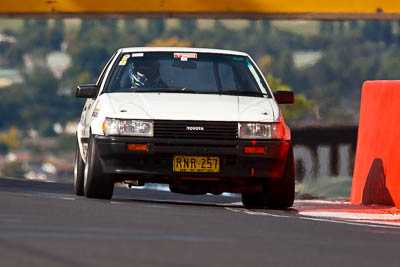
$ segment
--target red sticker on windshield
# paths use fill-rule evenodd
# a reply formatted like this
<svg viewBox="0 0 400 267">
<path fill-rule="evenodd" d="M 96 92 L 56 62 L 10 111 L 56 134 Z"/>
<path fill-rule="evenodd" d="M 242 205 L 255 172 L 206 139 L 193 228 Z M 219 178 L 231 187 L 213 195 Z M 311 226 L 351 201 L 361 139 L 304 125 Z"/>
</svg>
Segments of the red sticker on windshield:
<svg viewBox="0 0 400 267">
<path fill-rule="evenodd" d="M 174 58 L 180 58 L 182 62 L 183 61 L 187 61 L 190 57 L 191 58 L 197 59 L 197 53 L 174 53 Z"/>
</svg>

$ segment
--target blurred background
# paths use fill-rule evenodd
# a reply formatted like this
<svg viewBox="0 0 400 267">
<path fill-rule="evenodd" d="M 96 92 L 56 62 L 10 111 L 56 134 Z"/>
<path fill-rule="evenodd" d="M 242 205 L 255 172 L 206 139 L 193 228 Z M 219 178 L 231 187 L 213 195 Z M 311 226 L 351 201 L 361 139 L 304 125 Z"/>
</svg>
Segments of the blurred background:
<svg viewBox="0 0 400 267">
<path fill-rule="evenodd" d="M 15 177 L 66 182 L 72 182 L 75 141 L 75 131 L 84 102 L 74 97 L 76 85 L 95 82 L 106 62 L 117 48 L 131 46 L 186 46 L 230 49 L 248 52 L 256 61 L 274 90 L 293 90 L 297 102 L 293 105 L 282 106 L 286 120 L 293 130 L 309 127 L 329 127 L 344 126 L 357 127 L 359 113 L 362 83 L 366 80 L 381 79 L 397 79 L 400 66 L 400 21 L 306 21 L 180 19 L 0 19 L 0 174 L 4 177 Z M 348 196 L 350 192 L 352 165 L 335 167 L 346 171 L 323 172 L 322 163 L 312 172 L 307 170 L 307 153 L 301 146 L 294 152 L 304 160 L 296 159 L 299 184 L 298 191 L 304 195 L 319 197 L 320 187 L 325 188 L 325 196 Z M 354 155 L 341 149 L 344 154 L 340 162 L 352 162 Z M 352 150 L 356 149 L 353 141 Z"/>
</svg>

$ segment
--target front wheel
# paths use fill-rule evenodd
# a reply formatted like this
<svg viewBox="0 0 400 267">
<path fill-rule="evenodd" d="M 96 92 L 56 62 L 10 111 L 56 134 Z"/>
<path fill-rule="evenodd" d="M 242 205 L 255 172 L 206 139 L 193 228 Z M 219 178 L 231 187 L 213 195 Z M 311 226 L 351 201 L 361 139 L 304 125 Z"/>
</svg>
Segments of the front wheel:
<svg viewBox="0 0 400 267">
<path fill-rule="evenodd" d="M 288 208 L 292 206 L 294 202 L 295 194 L 295 171 L 294 156 L 293 147 L 291 146 L 288 153 L 285 169 L 283 174 L 280 179 L 271 179 L 267 182 L 265 190 L 266 192 L 266 198 L 267 206 L 271 208 L 282 209 Z"/>
<path fill-rule="evenodd" d="M 87 154 L 87 160 L 84 173 L 84 186 L 85 196 L 89 198 L 107 199 L 111 199 L 113 194 L 114 187 L 114 183 L 109 175 L 104 174 L 102 170 L 101 162 L 93 136 L 91 135 L 89 139 L 89 142 Z"/>
<path fill-rule="evenodd" d="M 75 156 L 74 165 L 74 191 L 77 196 L 83 196 L 84 194 L 84 176 L 85 164 L 81 156 L 81 155 L 78 142 L 76 144 Z"/>
<path fill-rule="evenodd" d="M 268 207 L 274 209 L 284 209 L 292 206 L 294 202 L 295 194 L 295 173 L 294 156 L 293 147 L 291 146 L 288 152 L 285 168 L 284 172 L 281 178 L 268 179 L 268 181 L 263 184 L 263 191 L 256 193 L 242 193 L 242 202 L 245 207 L 250 208 L 257 208 Z"/>
</svg>

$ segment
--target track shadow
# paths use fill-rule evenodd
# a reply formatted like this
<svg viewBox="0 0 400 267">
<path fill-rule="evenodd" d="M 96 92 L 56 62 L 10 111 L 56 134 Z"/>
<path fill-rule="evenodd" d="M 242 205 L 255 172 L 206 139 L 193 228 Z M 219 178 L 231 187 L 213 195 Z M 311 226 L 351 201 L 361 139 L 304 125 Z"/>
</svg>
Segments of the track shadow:
<svg viewBox="0 0 400 267">
<path fill-rule="evenodd" d="M 191 196 L 164 191 L 148 189 L 143 190 L 133 189 L 128 189 L 121 187 L 116 187 L 114 191 L 114 197 L 110 200 L 88 199 L 84 197 L 76 197 L 73 190 L 73 184 L 67 183 L 46 182 L 42 181 L 24 179 L 6 178 L 0 178 L 0 192 L 39 194 L 37 195 L 48 194 L 70 195 L 80 200 L 101 201 L 105 202 L 136 203 L 157 204 L 161 204 L 181 206 L 193 206 L 212 207 L 219 208 L 224 207 L 245 209 L 241 202 L 241 198 L 237 196 L 194 195 Z M 264 208 L 252 208 L 247 210 L 272 210 L 266 207 Z M 294 210 L 290 208 L 282 211 L 290 212 Z"/>
<path fill-rule="evenodd" d="M 186 201 L 171 199 L 160 200 L 156 199 L 150 200 L 151 199 L 130 198 L 113 198 L 112 201 L 123 203 L 136 203 L 157 204 L 162 204 L 173 205 L 180 206 L 178 205 L 187 206 L 191 206 L 212 207 L 226 207 L 239 208 L 237 207 L 243 208 L 242 204 L 237 203 L 237 204 L 232 202 L 230 203 L 216 203 L 208 202 L 210 203 L 202 202 Z"/>
<path fill-rule="evenodd" d="M 228 206 L 237 207 L 236 203 L 241 205 L 241 201 L 240 197 L 234 196 L 208 195 L 189 195 L 179 194 L 167 191 L 156 190 L 148 189 L 130 189 L 118 188 L 113 197 L 111 201 L 127 203 L 132 202 L 136 202 L 159 204 L 183 205 L 204 206 L 212 207 L 223 206 Z"/>
<path fill-rule="evenodd" d="M 377 158 L 372 162 L 367 178 L 366 183 L 364 187 L 362 201 L 363 204 L 374 204 L 393 205 L 394 207 L 394 202 L 388 189 L 386 185 L 386 176 L 382 160 L 383 159 Z"/>
<path fill-rule="evenodd" d="M 277 212 L 290 213 L 296 212 L 296 209 L 292 207 L 285 209 L 272 209 L 268 207 L 247 207 L 249 208 L 244 207 L 241 201 L 241 197 L 227 197 L 223 196 L 201 195 L 193 195 L 191 196 L 169 192 L 155 192 L 151 194 L 147 194 L 152 191 L 146 191 L 139 192 L 143 194 L 134 197 L 130 196 L 129 197 L 120 195 L 113 197 L 111 201 L 115 202 L 124 203 L 133 203 L 154 204 L 158 204 L 178 206 L 208 207 L 221 208 L 236 208 L 249 211 L 258 211 L 263 212 L 268 211 L 273 212 L 273 211 Z"/>
</svg>

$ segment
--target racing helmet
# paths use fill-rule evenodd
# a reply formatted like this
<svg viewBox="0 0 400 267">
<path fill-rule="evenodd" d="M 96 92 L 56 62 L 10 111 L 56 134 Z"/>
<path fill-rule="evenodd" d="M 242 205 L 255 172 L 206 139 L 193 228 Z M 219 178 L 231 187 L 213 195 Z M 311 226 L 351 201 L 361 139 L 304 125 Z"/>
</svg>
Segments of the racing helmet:
<svg viewBox="0 0 400 267">
<path fill-rule="evenodd" d="M 130 63 L 129 70 L 129 75 L 131 82 L 133 88 L 137 88 L 141 87 L 148 88 L 156 88 L 158 85 L 160 77 L 160 61 L 153 59 L 137 59 Z"/>
</svg>

